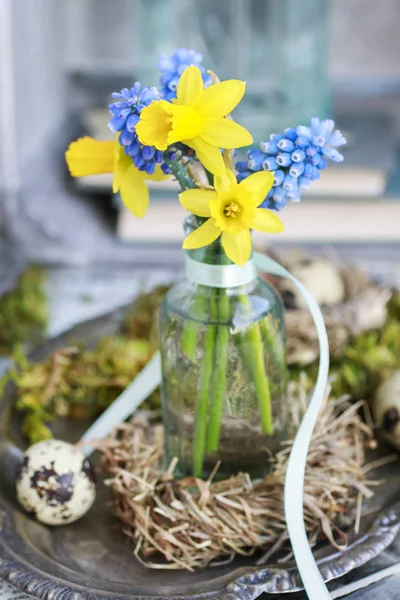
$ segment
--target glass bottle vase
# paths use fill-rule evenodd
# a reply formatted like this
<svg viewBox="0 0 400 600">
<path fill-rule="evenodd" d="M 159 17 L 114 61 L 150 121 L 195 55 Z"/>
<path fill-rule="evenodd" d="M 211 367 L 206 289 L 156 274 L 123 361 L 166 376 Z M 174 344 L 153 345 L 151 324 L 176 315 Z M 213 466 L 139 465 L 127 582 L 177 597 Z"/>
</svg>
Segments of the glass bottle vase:
<svg viewBox="0 0 400 600">
<path fill-rule="evenodd" d="M 161 306 L 160 323 L 160 345 L 162 361 L 162 395 L 166 458 L 168 463 L 176 456 L 178 474 L 207 478 L 218 467 L 216 478 L 225 478 L 239 472 L 246 472 L 253 478 L 263 477 L 269 470 L 270 459 L 278 450 L 280 441 L 286 439 L 287 423 L 285 395 L 286 375 L 284 344 L 284 313 L 280 297 L 270 284 L 256 276 L 254 267 L 249 263 L 239 271 L 239 280 L 228 287 L 216 287 L 194 281 L 191 272 L 201 265 L 231 265 L 217 241 L 210 247 L 188 252 L 190 264 L 185 279 L 175 284 L 167 293 Z M 250 275 L 244 283 L 239 281 L 246 268 Z"/>
</svg>

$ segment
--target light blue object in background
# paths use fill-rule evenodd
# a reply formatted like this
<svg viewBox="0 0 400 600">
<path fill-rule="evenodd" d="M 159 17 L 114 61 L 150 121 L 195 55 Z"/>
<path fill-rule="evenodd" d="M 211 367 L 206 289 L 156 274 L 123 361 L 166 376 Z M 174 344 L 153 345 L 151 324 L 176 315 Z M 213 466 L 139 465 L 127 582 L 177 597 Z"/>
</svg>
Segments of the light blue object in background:
<svg viewBox="0 0 400 600">
<path fill-rule="evenodd" d="M 247 81 L 247 90 L 243 101 L 235 112 L 235 118 L 253 132 L 255 140 L 264 139 L 269 133 L 302 123 L 308 123 L 311 117 L 318 114 L 322 119 L 330 114 L 330 97 L 326 71 L 327 22 L 328 5 L 326 0 L 230 0 L 226 2 L 211 0 L 139 0 L 139 9 L 136 15 L 134 26 L 135 35 L 139 36 L 140 61 L 136 59 L 138 79 L 145 85 L 156 85 L 160 77 L 156 66 L 161 52 L 171 54 L 176 47 L 192 48 L 202 53 L 204 66 L 215 71 L 221 79 L 238 78 Z"/>
</svg>

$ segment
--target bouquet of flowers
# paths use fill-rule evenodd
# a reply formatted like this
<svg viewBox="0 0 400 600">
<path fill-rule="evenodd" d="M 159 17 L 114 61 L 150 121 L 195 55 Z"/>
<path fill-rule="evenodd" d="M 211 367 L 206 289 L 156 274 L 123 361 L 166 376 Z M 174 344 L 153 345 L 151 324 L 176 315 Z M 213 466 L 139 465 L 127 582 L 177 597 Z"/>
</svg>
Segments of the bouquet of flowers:
<svg viewBox="0 0 400 600">
<path fill-rule="evenodd" d="M 115 141 L 98 141 L 86 136 L 72 143 L 65 154 L 69 169 L 74 177 L 110 172 L 114 174 L 113 191 L 119 194 L 124 205 L 138 217 L 145 217 L 149 199 L 146 181 L 175 178 L 181 189 L 179 200 L 190 214 L 186 221 L 183 247 L 187 252 L 187 278 L 170 289 L 165 298 L 160 317 L 160 344 L 163 374 L 163 412 L 167 458 L 178 457 L 181 473 L 205 478 L 219 465 L 221 476 L 244 471 L 256 477 L 265 473 L 269 455 L 276 453 L 280 439 L 286 439 L 289 425 L 285 405 L 285 370 L 283 309 L 277 293 L 265 282 L 257 278 L 252 258 L 252 229 L 267 233 L 280 233 L 284 226 L 277 214 L 289 202 L 298 202 L 302 191 L 319 178 L 329 159 L 340 163 L 344 158 L 336 148 L 346 143 L 340 131 L 334 131 L 334 121 L 313 118 L 310 126 L 291 127 L 248 149 L 246 160 L 237 160 L 235 149 L 253 145 L 253 137 L 244 127 L 234 121 L 231 114 L 245 93 L 245 83 L 238 80 L 219 81 L 217 75 L 203 68 L 201 54 L 192 50 L 176 49 L 171 57 L 162 54 L 159 64 L 161 75 L 159 87 L 141 87 L 139 82 L 112 95 L 110 129 L 115 132 Z"/>
</svg>

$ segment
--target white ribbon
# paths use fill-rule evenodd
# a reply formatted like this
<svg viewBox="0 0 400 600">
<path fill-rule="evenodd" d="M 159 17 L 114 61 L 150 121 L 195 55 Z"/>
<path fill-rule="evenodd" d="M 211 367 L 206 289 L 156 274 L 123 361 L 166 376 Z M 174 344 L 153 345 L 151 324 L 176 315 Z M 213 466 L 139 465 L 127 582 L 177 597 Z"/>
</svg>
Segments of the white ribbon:
<svg viewBox="0 0 400 600">
<path fill-rule="evenodd" d="M 306 592 L 310 600 L 332 599 L 325 585 L 313 556 L 307 537 L 303 514 L 303 497 L 304 479 L 308 450 L 317 418 L 324 401 L 329 369 L 329 350 L 327 334 L 321 310 L 312 296 L 303 285 L 278 263 L 266 256 L 254 253 L 254 263 L 261 271 L 290 279 L 297 287 L 306 301 L 317 330 L 320 349 L 320 360 L 317 381 L 306 412 L 298 430 L 289 459 L 284 492 L 285 515 L 289 535 L 298 570 Z M 114 427 L 133 413 L 148 396 L 161 383 L 161 365 L 160 356 L 158 352 L 138 376 L 91 427 L 82 437 L 83 442 L 106 437 Z M 201 276 L 206 283 L 202 285 L 214 286 L 216 277 L 215 265 L 202 265 Z M 225 276 L 220 269 L 229 269 L 237 265 L 218 266 L 218 281 L 225 282 L 231 279 L 233 271 L 226 271 Z M 93 450 L 86 446 L 85 452 L 88 456 Z M 210 274 L 207 280 L 207 268 Z M 222 285 L 221 287 L 236 287 Z"/>
<path fill-rule="evenodd" d="M 329 347 L 326 329 L 322 314 L 318 304 L 302 283 L 295 278 L 277 262 L 266 256 L 256 253 L 254 257 L 256 265 L 260 270 L 289 279 L 295 284 L 305 299 L 316 327 L 319 342 L 320 356 L 317 380 L 306 412 L 303 418 L 295 438 L 289 458 L 285 483 L 284 496 L 285 515 L 288 532 L 299 573 L 306 592 L 310 600 L 317 600 L 332 599 L 322 578 L 308 542 L 304 520 L 303 507 L 304 478 L 308 451 L 314 428 L 324 401 L 328 378 L 329 366 Z"/>
<path fill-rule="evenodd" d="M 241 266 L 235 264 L 225 265 L 214 265 L 200 262 L 190 258 L 186 253 L 186 274 L 189 279 L 195 283 L 209 287 L 224 288 L 231 288 L 238 287 L 249 284 L 257 278 L 257 271 L 255 263 L 251 260 Z"/>
</svg>

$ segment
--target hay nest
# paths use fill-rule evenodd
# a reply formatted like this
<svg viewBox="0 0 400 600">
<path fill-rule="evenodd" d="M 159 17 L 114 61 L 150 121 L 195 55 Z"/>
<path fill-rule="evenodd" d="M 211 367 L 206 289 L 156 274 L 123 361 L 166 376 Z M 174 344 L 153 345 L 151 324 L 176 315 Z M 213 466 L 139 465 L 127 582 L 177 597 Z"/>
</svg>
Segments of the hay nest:
<svg viewBox="0 0 400 600">
<path fill-rule="evenodd" d="M 137 416 L 130 422 L 118 426 L 110 437 L 97 445 L 108 477 L 106 481 L 112 492 L 115 513 L 124 525 L 123 532 L 133 540 L 135 556 L 148 567 L 159 569 L 186 569 L 191 571 L 197 568 L 229 561 L 237 554 L 250 555 L 261 549 L 264 553 L 258 564 L 264 564 L 272 555 L 289 546 L 283 506 L 284 482 L 292 441 L 286 442 L 276 457 L 272 473 L 261 481 L 253 482 L 243 473 L 224 481 L 213 481 L 213 475 L 206 481 L 188 477 L 179 480 L 174 477 L 176 461 L 172 461 L 167 470 L 163 469 L 163 428 L 159 425 L 152 425 L 144 416 Z M 310 544 L 326 538 L 339 551 L 347 545 L 347 536 L 343 529 L 352 525 L 358 528 L 363 499 L 373 496 L 372 488 L 377 483 L 366 479 L 369 467 L 365 465 L 365 448 L 375 447 L 371 426 L 364 422 L 359 414 L 365 403 L 350 404 L 347 398 L 325 403 L 309 452 L 305 480 L 304 503 L 305 520 Z M 306 406 L 306 395 L 300 384 L 290 384 L 289 389 L 289 404 L 292 408 L 294 424 L 300 421 Z"/>
</svg>

